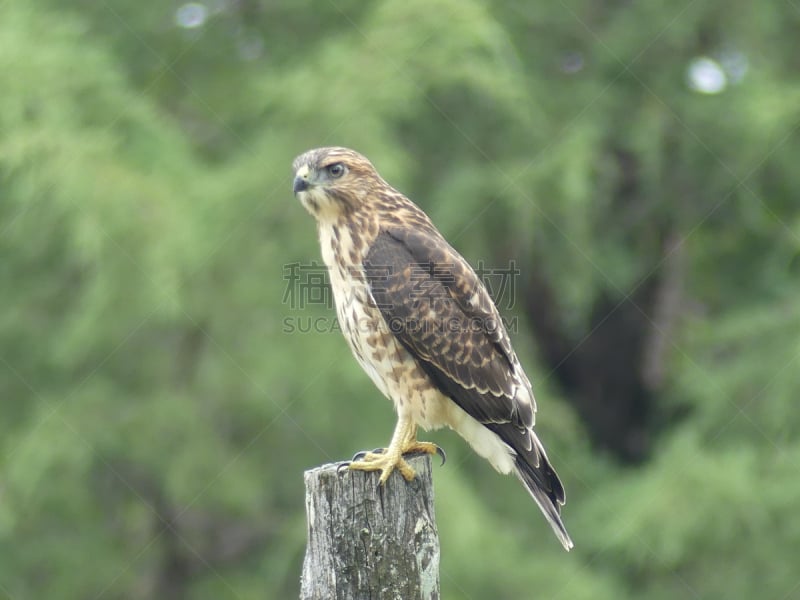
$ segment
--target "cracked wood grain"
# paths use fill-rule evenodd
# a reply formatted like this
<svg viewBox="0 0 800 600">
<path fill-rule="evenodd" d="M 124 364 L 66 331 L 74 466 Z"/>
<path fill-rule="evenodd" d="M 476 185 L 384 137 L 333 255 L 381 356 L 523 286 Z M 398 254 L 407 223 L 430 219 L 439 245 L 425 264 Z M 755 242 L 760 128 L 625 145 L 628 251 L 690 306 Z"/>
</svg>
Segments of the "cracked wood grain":
<svg viewBox="0 0 800 600">
<path fill-rule="evenodd" d="M 301 600 L 439 600 L 439 541 L 434 515 L 432 478 L 430 456 L 409 458 L 409 463 L 418 474 L 412 482 L 407 482 L 395 471 L 383 487 L 378 485 L 379 474 L 345 469 L 337 470 L 338 462 L 306 471 L 305 475 L 308 539 L 301 580 Z"/>
</svg>

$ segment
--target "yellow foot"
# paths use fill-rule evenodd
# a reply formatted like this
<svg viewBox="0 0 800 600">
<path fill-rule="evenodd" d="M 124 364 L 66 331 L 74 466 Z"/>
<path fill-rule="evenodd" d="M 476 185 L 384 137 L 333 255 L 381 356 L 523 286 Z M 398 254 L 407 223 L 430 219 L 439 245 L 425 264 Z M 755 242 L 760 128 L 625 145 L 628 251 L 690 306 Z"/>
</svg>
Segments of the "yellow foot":
<svg viewBox="0 0 800 600">
<path fill-rule="evenodd" d="M 407 481 L 411 481 L 415 475 L 414 471 L 402 457 L 400 454 L 394 456 L 388 453 L 367 452 L 362 454 L 357 455 L 357 459 L 349 463 L 348 468 L 352 470 L 371 471 L 381 471 L 379 483 L 383 485 L 391 474 L 396 468 Z"/>
<path fill-rule="evenodd" d="M 440 447 L 433 443 L 427 442 L 420 442 L 415 440 L 402 448 L 401 452 L 395 454 L 386 449 L 376 449 L 371 452 L 359 452 L 353 457 L 353 461 L 347 465 L 349 469 L 367 471 L 381 471 L 380 484 L 384 483 L 396 468 L 407 481 L 411 481 L 415 476 L 415 472 L 403 457 L 407 455 L 430 454 L 437 454 L 442 458 L 442 466 L 446 460 L 446 454 Z"/>
<path fill-rule="evenodd" d="M 442 466 L 446 461 L 446 455 L 443 449 L 434 443 L 426 442 L 414 441 L 403 448 L 402 453 L 403 455 L 426 454 L 433 455 L 435 454 L 440 456 L 442 460 Z"/>
</svg>

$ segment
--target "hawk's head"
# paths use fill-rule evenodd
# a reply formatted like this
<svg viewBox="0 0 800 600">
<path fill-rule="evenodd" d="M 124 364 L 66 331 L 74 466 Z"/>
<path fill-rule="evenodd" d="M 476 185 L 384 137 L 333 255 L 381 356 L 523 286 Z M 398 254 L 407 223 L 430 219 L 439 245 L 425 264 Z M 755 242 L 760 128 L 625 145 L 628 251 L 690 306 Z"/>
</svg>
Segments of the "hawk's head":
<svg viewBox="0 0 800 600">
<path fill-rule="evenodd" d="M 386 185 L 367 158 L 352 150 L 340 147 L 327 147 L 310 150 L 299 156 L 293 162 L 294 177 L 293 191 L 305 208 L 319 221 L 333 220 L 350 211 L 357 210 L 371 192 Z"/>
</svg>

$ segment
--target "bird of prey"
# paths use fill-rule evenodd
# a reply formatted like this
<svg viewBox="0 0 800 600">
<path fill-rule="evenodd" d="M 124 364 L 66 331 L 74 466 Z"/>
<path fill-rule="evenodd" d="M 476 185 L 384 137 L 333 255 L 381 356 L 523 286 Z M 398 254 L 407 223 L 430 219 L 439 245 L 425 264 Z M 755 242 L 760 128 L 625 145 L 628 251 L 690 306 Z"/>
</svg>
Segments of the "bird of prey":
<svg viewBox="0 0 800 600">
<path fill-rule="evenodd" d="M 515 473 L 537 504 L 566 550 L 574 546 L 559 515 L 565 500 L 564 488 L 533 428 L 536 405 L 530 382 L 519 362 L 496 307 L 479 277 L 460 254 L 452 248 L 420 208 L 381 178 L 367 157 L 347 148 L 331 147 L 309 150 L 294 160 L 293 192 L 316 221 L 322 256 L 328 270 L 340 327 L 356 359 L 382 393 L 394 403 L 398 420 L 388 448 L 357 455 L 348 465 L 351 470 L 379 471 L 382 484 L 396 468 L 407 481 L 414 478 L 414 472 L 404 459 L 403 454 L 438 452 L 438 445 L 417 440 L 417 427 L 429 430 L 447 426 L 458 433 L 501 474 Z"/>
</svg>

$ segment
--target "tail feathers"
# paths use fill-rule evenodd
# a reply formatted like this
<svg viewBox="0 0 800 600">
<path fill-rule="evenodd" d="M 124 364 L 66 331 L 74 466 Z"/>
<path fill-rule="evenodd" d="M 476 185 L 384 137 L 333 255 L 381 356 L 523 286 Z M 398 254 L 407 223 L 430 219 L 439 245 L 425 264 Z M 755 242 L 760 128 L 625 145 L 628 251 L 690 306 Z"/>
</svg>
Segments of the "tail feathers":
<svg viewBox="0 0 800 600">
<path fill-rule="evenodd" d="M 565 497 L 563 487 L 556 473 L 550 465 L 541 445 L 535 439 L 534 448 L 528 453 L 518 453 L 515 459 L 515 473 L 539 507 L 564 548 L 568 551 L 573 547 L 573 543 L 560 516 L 560 506 L 564 503 Z M 537 453 L 537 446 L 541 451 Z M 536 467 L 533 463 L 539 463 Z"/>
</svg>

